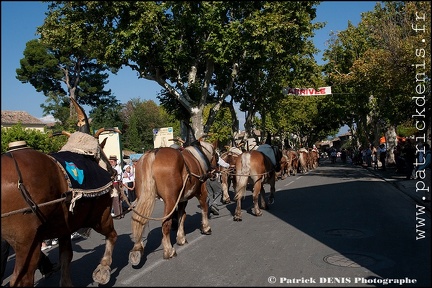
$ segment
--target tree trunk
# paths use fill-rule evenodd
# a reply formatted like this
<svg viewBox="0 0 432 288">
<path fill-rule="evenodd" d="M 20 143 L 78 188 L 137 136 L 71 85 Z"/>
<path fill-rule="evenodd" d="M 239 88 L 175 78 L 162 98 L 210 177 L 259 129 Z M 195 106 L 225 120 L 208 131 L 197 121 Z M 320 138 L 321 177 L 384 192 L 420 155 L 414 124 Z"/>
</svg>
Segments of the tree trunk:
<svg viewBox="0 0 432 288">
<path fill-rule="evenodd" d="M 387 149 L 387 164 L 391 165 L 395 165 L 396 161 L 395 160 L 394 154 L 394 150 L 397 144 L 397 138 L 396 127 L 393 125 L 388 127 L 386 132 L 385 134 Z"/>
</svg>

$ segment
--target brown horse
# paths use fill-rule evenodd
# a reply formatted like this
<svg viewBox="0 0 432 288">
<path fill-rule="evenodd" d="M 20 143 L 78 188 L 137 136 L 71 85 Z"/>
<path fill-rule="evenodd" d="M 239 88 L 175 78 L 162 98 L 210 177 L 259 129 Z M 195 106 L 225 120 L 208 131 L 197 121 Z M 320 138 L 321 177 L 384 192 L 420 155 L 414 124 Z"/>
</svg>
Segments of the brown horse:
<svg viewBox="0 0 432 288">
<path fill-rule="evenodd" d="M 48 239 L 59 238 L 59 255 L 61 267 L 61 273 L 60 286 L 72 286 L 69 266 L 72 259 L 72 251 L 71 234 L 83 227 L 90 227 L 106 237 L 106 249 L 99 265 L 93 273 L 94 281 L 105 285 L 110 279 L 110 267 L 112 260 L 112 253 L 117 237 L 110 212 L 112 200 L 110 194 L 112 187 L 111 174 L 111 167 L 96 138 L 88 134 L 80 132 L 74 132 L 69 139 L 80 139 L 82 145 L 90 142 L 94 153 L 93 157 L 83 156 L 94 160 L 93 167 L 97 167 L 98 171 L 108 182 L 92 195 L 74 191 L 71 187 L 71 178 L 57 160 L 50 156 L 28 147 L 24 144 L 1 155 L 1 211 L 2 215 L 1 228 L 2 238 L 9 242 L 16 254 L 15 267 L 10 282 L 10 286 L 34 286 L 34 276 L 41 250 L 42 241 Z M 64 147 L 73 145 L 68 141 Z M 83 151 L 83 145 L 76 148 Z"/>
<path fill-rule="evenodd" d="M 160 148 L 146 152 L 136 163 L 135 181 L 136 192 L 138 200 L 132 214 L 132 239 L 134 245 L 129 255 L 129 262 L 133 265 L 139 265 L 144 247 L 142 240 L 142 235 L 144 231 L 144 225 L 150 220 L 162 220 L 162 229 L 163 259 L 169 259 L 176 256 L 176 251 L 171 244 L 170 235 L 173 214 L 176 207 L 178 208 L 178 227 L 176 241 L 179 246 L 187 243 L 184 230 L 184 224 L 186 217 L 185 209 L 190 198 L 195 197 L 199 200 L 202 212 L 201 234 L 211 234 L 208 218 L 207 189 L 205 183 L 211 172 L 217 165 L 217 156 L 214 145 L 199 139 L 182 151 L 168 147 Z M 163 218 L 157 219 L 150 217 L 154 209 L 156 197 L 162 198 L 165 206 Z"/>
<path fill-rule="evenodd" d="M 250 176 L 253 182 L 253 200 L 254 206 L 253 213 L 257 216 L 261 216 L 262 212 L 259 207 L 266 210 L 269 208 L 267 204 L 272 204 L 274 201 L 276 174 L 276 168 L 279 164 L 282 157 L 282 153 L 278 147 L 268 145 L 272 151 L 273 155 L 259 151 L 265 144 L 260 146 L 257 150 L 243 152 L 237 161 L 236 166 L 236 192 L 235 199 L 237 203 L 234 217 L 234 221 L 242 221 L 241 212 L 241 204 L 242 198 L 245 194 L 247 183 Z M 270 184 L 271 188 L 268 202 L 265 201 L 265 195 L 264 184 Z M 260 201 L 259 200 L 259 196 L 261 196 Z"/>
<path fill-rule="evenodd" d="M 309 167 L 308 162 L 309 154 L 308 150 L 304 148 L 300 148 L 298 151 L 299 157 L 299 169 L 301 173 L 306 173 L 310 170 Z"/>
<path fill-rule="evenodd" d="M 235 166 L 238 159 L 242 152 L 238 147 L 229 147 L 225 152 L 221 154 L 220 158 L 230 165 L 228 168 L 220 167 L 221 177 L 221 183 L 223 194 L 222 201 L 224 204 L 228 204 L 231 202 L 229 194 L 229 189 L 231 182 L 235 188 Z"/>
<path fill-rule="evenodd" d="M 318 167 L 319 163 L 319 156 L 317 151 L 311 148 L 309 148 L 310 167 L 310 170 L 316 169 Z"/>
</svg>

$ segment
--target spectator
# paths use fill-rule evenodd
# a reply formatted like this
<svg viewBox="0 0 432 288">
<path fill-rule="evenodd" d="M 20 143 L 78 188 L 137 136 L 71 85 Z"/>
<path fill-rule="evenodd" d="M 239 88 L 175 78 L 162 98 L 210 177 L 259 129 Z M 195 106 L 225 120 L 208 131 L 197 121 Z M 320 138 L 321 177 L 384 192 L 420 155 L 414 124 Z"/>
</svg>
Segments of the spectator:
<svg viewBox="0 0 432 288">
<path fill-rule="evenodd" d="M 123 194 L 121 186 L 122 180 L 122 171 L 119 164 L 118 165 L 118 160 L 116 155 L 112 155 L 109 157 L 109 161 L 113 169 L 116 170 L 117 174 L 113 182 L 114 189 L 118 192 L 114 194 L 112 198 L 112 209 L 113 211 L 112 216 L 116 218 L 114 219 L 119 219 L 124 217 L 121 202 L 123 198 Z"/>
<path fill-rule="evenodd" d="M 218 179 L 219 179 L 218 174 L 217 176 L 213 178 L 209 178 L 206 182 L 207 192 L 208 190 L 208 196 L 207 200 L 210 213 L 214 214 L 215 215 L 219 215 L 219 210 L 215 204 L 214 204 L 217 198 L 218 199 L 222 194 L 222 188 L 221 184 Z M 225 168 L 229 168 L 231 166 L 226 162 L 222 159 L 223 158 L 218 157 L 219 159 L 217 164 Z"/>
<path fill-rule="evenodd" d="M 405 164 L 404 158 L 402 156 L 402 151 L 403 147 L 402 147 L 401 143 L 398 142 L 398 143 L 394 150 L 394 156 L 396 164 L 396 173 L 403 173 Z"/>
<path fill-rule="evenodd" d="M 423 190 L 425 191 L 425 195 L 422 199 L 426 202 L 430 202 L 431 200 L 431 193 L 430 189 L 431 185 L 431 155 L 430 146 L 427 142 L 424 145 L 424 150 L 425 152 L 423 156 L 424 156 L 424 162 L 419 162 L 424 164 L 418 166 L 417 170 L 416 175 L 420 175 L 420 171 L 424 171 L 424 175 L 425 189 L 429 189 L 427 190 Z M 416 178 L 420 178 L 422 177 L 418 177 Z"/>
<path fill-rule="evenodd" d="M 414 164 L 416 160 L 416 150 L 414 146 L 408 138 L 403 149 L 404 158 L 405 160 L 406 174 L 406 179 L 410 179 L 414 178 L 413 175 Z"/>
<path fill-rule="evenodd" d="M 372 165 L 372 149 L 370 149 L 374 146 L 370 145 L 365 149 L 365 158 L 367 167 L 371 167 Z"/>
<path fill-rule="evenodd" d="M 378 152 L 380 161 L 382 166 L 382 170 L 386 170 L 386 160 L 387 150 L 385 146 L 385 143 L 383 143 L 379 145 L 379 147 Z"/>
<path fill-rule="evenodd" d="M 135 177 L 133 172 L 132 174 L 132 167 L 129 165 L 125 165 L 123 174 L 122 179 L 123 185 L 125 189 L 125 193 L 130 204 L 134 202 L 136 198 L 135 191 Z M 128 209 L 129 207 L 125 208 Z"/>
<path fill-rule="evenodd" d="M 345 148 L 344 147 L 341 151 L 341 157 L 342 163 L 344 163 L 345 165 L 347 158 L 347 152 Z"/>
</svg>

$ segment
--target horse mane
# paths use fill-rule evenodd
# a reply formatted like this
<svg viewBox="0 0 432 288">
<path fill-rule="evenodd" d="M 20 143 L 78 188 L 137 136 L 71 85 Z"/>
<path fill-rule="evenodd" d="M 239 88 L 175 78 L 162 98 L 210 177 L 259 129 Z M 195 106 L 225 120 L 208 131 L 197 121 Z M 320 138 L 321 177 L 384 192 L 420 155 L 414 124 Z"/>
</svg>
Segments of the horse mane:
<svg viewBox="0 0 432 288">
<path fill-rule="evenodd" d="M 96 138 L 89 134 L 81 132 L 74 132 L 69 136 L 67 143 L 59 151 L 68 151 L 79 154 L 95 156 L 93 157 L 99 160 L 100 156 L 100 151 L 101 149 L 98 141 Z"/>
</svg>

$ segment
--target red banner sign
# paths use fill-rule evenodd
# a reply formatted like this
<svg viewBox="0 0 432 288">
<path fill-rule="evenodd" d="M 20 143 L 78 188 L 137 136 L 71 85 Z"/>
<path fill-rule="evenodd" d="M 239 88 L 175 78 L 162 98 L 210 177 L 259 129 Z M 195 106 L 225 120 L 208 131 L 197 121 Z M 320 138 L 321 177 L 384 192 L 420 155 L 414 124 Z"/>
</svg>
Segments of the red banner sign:
<svg viewBox="0 0 432 288">
<path fill-rule="evenodd" d="M 287 95 L 306 96 L 326 95 L 332 94 L 331 91 L 331 87 L 321 87 L 317 89 L 311 88 L 290 88 L 288 87 L 283 89 L 283 94 Z"/>
</svg>

